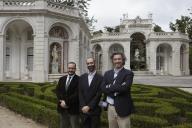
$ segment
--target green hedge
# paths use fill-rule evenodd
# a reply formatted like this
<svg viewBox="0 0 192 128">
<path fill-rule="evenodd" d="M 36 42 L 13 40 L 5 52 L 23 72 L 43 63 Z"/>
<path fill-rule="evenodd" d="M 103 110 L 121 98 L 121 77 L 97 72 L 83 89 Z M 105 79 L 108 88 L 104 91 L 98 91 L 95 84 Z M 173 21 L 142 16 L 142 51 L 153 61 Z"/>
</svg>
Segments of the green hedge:
<svg viewBox="0 0 192 128">
<path fill-rule="evenodd" d="M 57 104 L 53 103 L 43 100 L 37 99 L 33 97 L 26 96 L 15 93 L 8 93 L 7 95 L 18 98 L 18 99 L 26 101 L 32 103 L 41 105 L 46 107 L 47 108 L 51 109 L 56 110 L 56 105 Z"/>
<path fill-rule="evenodd" d="M 186 116 L 190 123 L 191 121 L 192 123 L 192 112 L 186 112 Z"/>
<path fill-rule="evenodd" d="M 58 114 L 57 114 L 56 110 L 51 110 L 45 107 L 38 104 L 33 103 L 24 101 L 20 99 L 6 95 L 1 95 L 0 98 L 1 104 L 5 105 L 5 106 L 14 111 L 26 117 L 28 117 L 38 122 L 48 126 L 50 128 L 58 128 L 59 122 Z"/>
<path fill-rule="evenodd" d="M 155 115 L 155 110 L 160 107 L 161 107 L 161 105 L 156 103 L 152 103 L 142 102 L 134 102 L 134 104 L 136 108 L 136 113 L 142 115 L 140 114 L 144 115 L 148 115 L 153 116 Z"/>
<path fill-rule="evenodd" d="M 168 127 L 163 127 L 166 128 L 192 128 L 192 123 L 184 123 L 186 124 L 177 125 Z"/>
<path fill-rule="evenodd" d="M 131 118 L 131 123 L 134 127 L 143 128 L 162 128 L 163 126 L 167 126 L 168 124 L 167 120 L 156 117 L 152 117 L 140 115 L 132 115 Z"/>
</svg>

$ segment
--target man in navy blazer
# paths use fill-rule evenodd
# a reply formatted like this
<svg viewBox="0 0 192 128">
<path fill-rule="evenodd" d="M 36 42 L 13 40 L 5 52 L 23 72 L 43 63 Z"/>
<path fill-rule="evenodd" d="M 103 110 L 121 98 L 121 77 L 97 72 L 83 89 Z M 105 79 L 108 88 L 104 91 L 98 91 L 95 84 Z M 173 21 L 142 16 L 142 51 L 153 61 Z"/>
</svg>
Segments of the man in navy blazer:
<svg viewBox="0 0 192 128">
<path fill-rule="evenodd" d="M 109 128 L 130 128 L 130 117 L 129 115 L 133 112 L 134 108 L 131 96 L 131 87 L 134 75 L 132 71 L 129 70 L 124 68 L 125 61 L 125 57 L 123 53 L 113 53 L 112 57 L 111 57 L 114 67 L 115 68 L 106 72 L 105 72 L 102 84 L 102 90 L 103 92 L 106 96 L 106 101 L 108 104 L 108 114 Z"/>
<path fill-rule="evenodd" d="M 56 88 L 56 93 L 58 100 L 58 104 L 57 109 L 60 114 L 60 128 L 70 128 L 68 127 L 75 128 L 79 128 L 79 103 L 78 92 L 79 76 L 75 74 L 76 68 L 76 64 L 73 62 L 69 62 L 68 65 L 68 75 L 66 75 L 60 78 L 58 84 Z"/>
<path fill-rule="evenodd" d="M 79 83 L 79 95 L 80 109 L 82 120 L 82 122 L 83 128 L 100 128 L 100 119 L 101 109 L 98 105 L 101 97 L 101 85 L 103 77 L 96 72 L 95 67 L 95 60 L 92 58 L 88 58 L 86 61 L 87 66 L 88 70 L 88 73 L 86 73 L 80 76 Z"/>
</svg>

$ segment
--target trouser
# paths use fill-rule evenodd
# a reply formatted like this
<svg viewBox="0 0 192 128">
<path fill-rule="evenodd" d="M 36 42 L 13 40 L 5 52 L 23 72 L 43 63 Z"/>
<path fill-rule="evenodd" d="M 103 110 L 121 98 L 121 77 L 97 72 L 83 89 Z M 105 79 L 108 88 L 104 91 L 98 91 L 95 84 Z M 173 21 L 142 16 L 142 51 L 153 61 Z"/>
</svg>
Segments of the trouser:
<svg viewBox="0 0 192 128">
<path fill-rule="evenodd" d="M 61 114 L 60 115 L 60 128 L 80 128 L 79 117 L 79 115 L 72 115 L 66 112 Z"/>
<path fill-rule="evenodd" d="M 90 115 L 82 114 L 81 119 L 83 128 L 100 128 L 100 115 Z"/>
<path fill-rule="evenodd" d="M 129 116 L 125 117 L 119 117 L 118 114 L 117 114 L 114 106 L 109 105 L 108 108 L 108 116 L 109 128 L 131 128 L 130 117 Z"/>
</svg>

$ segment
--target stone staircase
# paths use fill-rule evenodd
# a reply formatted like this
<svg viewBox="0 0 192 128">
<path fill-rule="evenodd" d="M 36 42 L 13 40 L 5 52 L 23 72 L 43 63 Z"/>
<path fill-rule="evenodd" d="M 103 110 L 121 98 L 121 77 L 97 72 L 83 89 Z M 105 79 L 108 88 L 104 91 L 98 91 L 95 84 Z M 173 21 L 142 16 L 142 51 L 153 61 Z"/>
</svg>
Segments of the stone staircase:
<svg viewBox="0 0 192 128">
<path fill-rule="evenodd" d="M 154 76 L 152 72 L 148 71 L 133 71 L 135 76 Z"/>
</svg>

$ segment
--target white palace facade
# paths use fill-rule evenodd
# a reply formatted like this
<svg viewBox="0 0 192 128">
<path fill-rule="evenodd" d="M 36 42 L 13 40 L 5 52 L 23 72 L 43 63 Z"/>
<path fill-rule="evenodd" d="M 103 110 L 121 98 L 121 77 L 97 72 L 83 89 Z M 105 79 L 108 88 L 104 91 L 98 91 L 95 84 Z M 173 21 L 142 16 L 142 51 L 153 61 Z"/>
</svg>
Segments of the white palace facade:
<svg viewBox="0 0 192 128">
<path fill-rule="evenodd" d="M 92 55 L 96 58 L 97 70 L 102 73 L 112 67 L 110 57 L 113 52 L 123 52 L 126 56 L 127 59 L 125 67 L 137 72 L 143 73 L 148 73 L 152 75 L 171 75 L 178 76 L 189 75 L 189 41 L 187 35 L 176 32 L 153 32 L 152 27 L 152 16 L 145 20 L 138 17 L 134 19 L 129 19 L 125 16 L 120 25 L 120 33 L 101 33 L 94 36 L 92 38 L 84 19 L 76 5 L 73 7 L 67 7 L 52 0 L 0 0 L 0 81 L 20 81 L 43 82 L 56 80 L 62 75 L 67 73 L 67 62 L 74 61 L 77 65 L 77 74 L 83 74 L 86 70 L 86 66 L 85 61 L 88 56 Z"/>
<path fill-rule="evenodd" d="M 189 75 L 189 40 L 187 34 L 183 34 L 178 32 L 153 32 L 153 26 L 152 15 L 150 14 L 147 19 L 142 19 L 138 16 L 134 19 L 129 19 L 126 13 L 123 18 L 120 22 L 120 32 L 116 33 L 114 32 L 110 32 L 98 33 L 93 36 L 91 43 L 91 48 L 93 56 L 95 56 L 97 64 L 97 70 L 102 72 L 112 67 L 112 64 L 110 58 L 113 52 L 123 52 L 127 59 L 125 66 L 129 69 L 134 70 L 135 74 L 146 75 L 165 75 L 180 76 Z"/>
<path fill-rule="evenodd" d="M 79 74 L 86 68 L 84 61 L 88 53 L 91 35 L 82 15 L 77 7 L 67 7 L 63 5 L 57 1 L 51 0 L 0 0 L 0 81 L 25 81 L 40 82 L 44 82 L 56 79 L 67 72 L 67 63 L 70 61 L 74 61 L 77 65 L 77 73 Z"/>
</svg>

